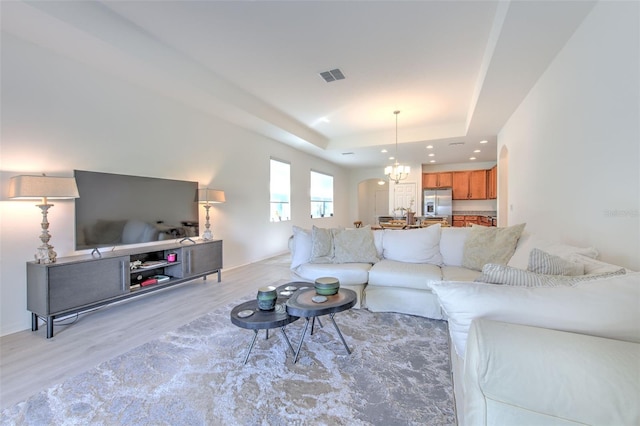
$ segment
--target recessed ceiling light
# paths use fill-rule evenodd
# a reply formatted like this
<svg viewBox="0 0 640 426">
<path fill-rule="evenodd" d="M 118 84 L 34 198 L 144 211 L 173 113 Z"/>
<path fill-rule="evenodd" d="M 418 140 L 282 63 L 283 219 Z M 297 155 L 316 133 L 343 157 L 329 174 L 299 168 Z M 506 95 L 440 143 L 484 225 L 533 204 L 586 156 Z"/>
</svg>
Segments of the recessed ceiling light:
<svg viewBox="0 0 640 426">
<path fill-rule="evenodd" d="M 391 157 L 390 155 L 389 160 L 393 160 L 396 158 L 392 156 Z"/>
<path fill-rule="evenodd" d="M 476 157 L 471 157 L 468 159 L 472 160 L 476 160 Z"/>
<path fill-rule="evenodd" d="M 434 163 L 437 161 L 435 160 L 430 160 L 430 163 Z"/>
<path fill-rule="evenodd" d="M 381 179 L 382 180 L 380 180 L 377 182 L 379 186 L 385 185 L 385 181 Z"/>
<path fill-rule="evenodd" d="M 476 153 L 480 153 L 482 151 L 479 149 L 477 149 L 472 152 Z"/>
<path fill-rule="evenodd" d="M 429 145 L 425 147 L 427 148 L 425 149 L 433 149 L 433 145 Z"/>
<path fill-rule="evenodd" d="M 381 153 L 387 153 L 388 152 L 387 149 L 383 149 L 382 148 Z"/>
<path fill-rule="evenodd" d="M 483 140 L 479 142 L 481 143 L 479 144 L 485 144 L 489 142 L 487 140 Z"/>
<path fill-rule="evenodd" d="M 429 153 L 428 156 L 431 157 L 435 156 L 435 154 L 433 153 Z"/>
</svg>

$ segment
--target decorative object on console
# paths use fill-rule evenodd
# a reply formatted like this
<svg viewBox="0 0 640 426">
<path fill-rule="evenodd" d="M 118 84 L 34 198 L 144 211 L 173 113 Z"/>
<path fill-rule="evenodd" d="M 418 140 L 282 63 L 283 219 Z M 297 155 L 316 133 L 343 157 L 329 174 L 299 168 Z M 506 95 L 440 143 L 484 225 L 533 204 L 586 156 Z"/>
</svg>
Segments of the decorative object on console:
<svg viewBox="0 0 640 426">
<path fill-rule="evenodd" d="M 206 241 L 214 239 L 212 233 L 210 229 L 209 215 L 209 211 L 211 204 L 218 203 L 225 203 L 225 194 L 223 190 L 216 190 L 207 188 L 203 188 L 199 190 L 199 201 L 204 207 L 206 211 L 206 217 L 205 230 L 202 235 L 202 239 Z"/>
<path fill-rule="evenodd" d="M 47 176 L 43 174 L 42 176 L 23 175 L 12 177 L 9 184 L 9 198 L 14 199 L 42 199 L 42 203 L 37 205 L 42 211 L 42 231 L 40 238 L 42 245 L 38 247 L 35 256 L 36 262 L 46 264 L 55 263 L 57 255 L 53 248 L 49 243 L 51 236 L 48 231 L 49 225 L 47 216 L 48 210 L 53 204 L 48 204 L 48 199 L 64 199 L 79 198 L 79 192 L 74 178 Z"/>
<path fill-rule="evenodd" d="M 410 167 L 401 165 L 398 160 L 398 153 L 397 155 L 398 147 L 398 114 L 401 112 L 397 110 L 394 113 L 396 117 L 396 135 L 394 165 L 385 167 L 384 172 L 387 177 L 389 181 L 393 181 L 397 184 L 401 180 L 403 180 L 407 178 L 410 172 Z"/>
</svg>

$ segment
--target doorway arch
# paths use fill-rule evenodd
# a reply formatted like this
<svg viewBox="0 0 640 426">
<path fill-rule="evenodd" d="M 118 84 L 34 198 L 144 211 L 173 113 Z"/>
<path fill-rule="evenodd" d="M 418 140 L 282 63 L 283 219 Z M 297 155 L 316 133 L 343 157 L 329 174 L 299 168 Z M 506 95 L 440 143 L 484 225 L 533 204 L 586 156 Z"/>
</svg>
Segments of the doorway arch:
<svg viewBox="0 0 640 426">
<path fill-rule="evenodd" d="M 498 226 L 508 226 L 509 199 L 508 194 L 508 172 L 509 154 L 507 146 L 502 146 L 499 154 L 498 163 L 498 192 L 497 196 L 498 200 Z"/>
</svg>

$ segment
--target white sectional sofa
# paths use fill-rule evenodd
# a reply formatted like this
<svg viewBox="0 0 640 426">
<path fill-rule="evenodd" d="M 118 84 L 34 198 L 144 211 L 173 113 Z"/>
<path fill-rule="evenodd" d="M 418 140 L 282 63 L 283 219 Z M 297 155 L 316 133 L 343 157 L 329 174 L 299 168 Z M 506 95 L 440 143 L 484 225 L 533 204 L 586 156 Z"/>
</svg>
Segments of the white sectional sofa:
<svg viewBox="0 0 640 426">
<path fill-rule="evenodd" d="M 295 228 L 290 244 L 292 255 L 291 271 L 295 279 L 311 282 L 322 276 L 336 276 L 343 287 L 353 288 L 359 295 L 359 306 L 374 311 L 390 311 L 447 320 L 451 339 L 451 359 L 458 424 L 552 424 L 599 423 L 609 417 L 615 424 L 640 424 L 640 299 L 640 274 L 597 260 L 598 250 L 545 241 L 523 231 L 524 225 L 507 228 L 444 228 L 434 225 L 427 228 L 412 230 L 328 230 Z M 340 235 L 332 247 L 317 248 L 319 235 Z M 559 339 L 583 353 L 571 359 L 556 343 Z M 607 384 L 608 394 L 585 388 L 585 375 L 589 376 L 589 383 Z M 530 336 L 526 344 L 512 345 L 521 335 Z M 494 364 L 493 353 L 500 353 L 506 363 Z M 530 357 L 528 351 L 541 351 L 545 357 Z M 628 362 L 629 356 L 635 356 L 636 362 Z M 356 253 L 352 257 L 344 251 Z"/>
</svg>

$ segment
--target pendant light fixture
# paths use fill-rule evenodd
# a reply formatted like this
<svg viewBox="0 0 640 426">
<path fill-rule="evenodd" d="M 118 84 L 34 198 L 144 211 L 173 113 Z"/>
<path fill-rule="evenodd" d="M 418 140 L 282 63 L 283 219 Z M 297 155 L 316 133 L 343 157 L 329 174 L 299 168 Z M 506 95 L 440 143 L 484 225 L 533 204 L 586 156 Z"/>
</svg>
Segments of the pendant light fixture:
<svg viewBox="0 0 640 426">
<path fill-rule="evenodd" d="M 395 161 L 393 165 L 385 167 L 384 172 L 387 177 L 388 177 L 389 181 L 393 181 L 397 184 L 402 180 L 406 179 L 410 172 L 410 167 L 401 165 L 398 160 L 398 114 L 401 112 L 397 110 L 394 113 L 396 117 L 396 144 Z"/>
</svg>

